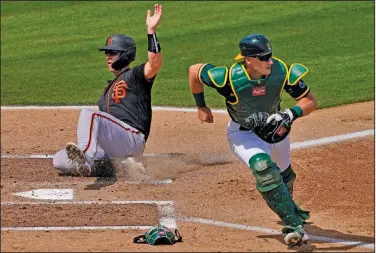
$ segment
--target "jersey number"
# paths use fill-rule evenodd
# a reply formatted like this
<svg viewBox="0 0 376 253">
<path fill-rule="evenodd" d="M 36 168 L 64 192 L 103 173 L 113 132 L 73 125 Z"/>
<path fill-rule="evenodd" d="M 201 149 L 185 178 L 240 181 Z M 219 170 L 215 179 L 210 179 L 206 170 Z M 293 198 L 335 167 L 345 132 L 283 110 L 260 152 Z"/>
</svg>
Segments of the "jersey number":
<svg viewBox="0 0 376 253">
<path fill-rule="evenodd" d="M 126 81 L 122 80 L 114 84 L 113 89 L 112 95 L 112 99 L 114 100 L 116 104 L 120 103 L 121 99 L 125 98 L 127 95 L 126 87 L 127 89 L 128 87 L 128 85 L 124 82 Z"/>
</svg>

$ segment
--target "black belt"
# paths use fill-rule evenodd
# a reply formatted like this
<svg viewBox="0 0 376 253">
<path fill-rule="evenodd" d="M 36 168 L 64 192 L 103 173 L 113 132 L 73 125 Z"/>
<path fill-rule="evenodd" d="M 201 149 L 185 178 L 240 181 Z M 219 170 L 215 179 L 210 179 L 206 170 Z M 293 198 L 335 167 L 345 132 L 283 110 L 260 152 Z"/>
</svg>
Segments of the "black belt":
<svg viewBox="0 0 376 253">
<path fill-rule="evenodd" d="M 251 130 L 246 128 L 242 126 L 239 126 L 239 130 L 242 131 L 251 131 Z"/>
</svg>

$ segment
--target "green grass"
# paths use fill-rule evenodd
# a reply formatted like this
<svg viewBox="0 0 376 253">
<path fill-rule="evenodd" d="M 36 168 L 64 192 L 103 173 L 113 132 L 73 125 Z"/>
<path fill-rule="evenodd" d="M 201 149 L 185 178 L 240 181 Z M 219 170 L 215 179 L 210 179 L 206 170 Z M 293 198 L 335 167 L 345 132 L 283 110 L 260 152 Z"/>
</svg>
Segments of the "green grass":
<svg viewBox="0 0 376 253">
<path fill-rule="evenodd" d="M 294 1 L 272 2 L 226 1 L 190 2 L 162 1 L 164 14 L 157 33 L 164 57 L 163 66 L 155 82 L 152 99 L 153 105 L 194 106 L 188 83 L 188 67 L 198 62 L 208 62 L 218 65 L 230 65 L 238 51 L 238 43 L 241 38 L 250 33 L 262 33 L 267 35 L 272 42 L 274 55 L 290 63 L 302 63 L 310 69 L 305 80 L 318 100 L 320 108 L 374 99 L 374 2 L 339 2 L 335 1 L 317 2 Z M 133 36 L 137 45 L 137 57 L 134 64 L 139 64 L 147 59 L 147 47 L 145 18 L 147 9 L 152 7 L 155 2 L 95 2 L 75 1 L 5 2 L 1 1 L 1 105 L 65 105 L 96 104 L 99 96 L 108 79 L 113 78 L 107 70 L 104 54 L 97 51 L 103 45 L 107 36 L 114 33 L 123 33 Z M 224 107 L 223 98 L 213 89 L 206 88 L 205 92 L 208 105 L 214 108 Z M 295 102 L 285 94 L 283 106 L 290 106 Z"/>
</svg>

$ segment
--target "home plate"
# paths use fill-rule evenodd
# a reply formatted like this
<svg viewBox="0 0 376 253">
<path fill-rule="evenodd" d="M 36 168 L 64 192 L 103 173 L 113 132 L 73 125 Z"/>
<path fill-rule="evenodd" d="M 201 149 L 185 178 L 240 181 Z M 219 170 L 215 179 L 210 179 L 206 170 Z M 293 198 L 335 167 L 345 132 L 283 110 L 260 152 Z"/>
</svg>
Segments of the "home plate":
<svg viewBox="0 0 376 253">
<path fill-rule="evenodd" d="M 38 189 L 34 190 L 23 192 L 14 193 L 13 195 L 15 195 L 23 197 L 36 199 L 55 200 L 72 200 L 73 198 L 73 189 Z"/>
</svg>

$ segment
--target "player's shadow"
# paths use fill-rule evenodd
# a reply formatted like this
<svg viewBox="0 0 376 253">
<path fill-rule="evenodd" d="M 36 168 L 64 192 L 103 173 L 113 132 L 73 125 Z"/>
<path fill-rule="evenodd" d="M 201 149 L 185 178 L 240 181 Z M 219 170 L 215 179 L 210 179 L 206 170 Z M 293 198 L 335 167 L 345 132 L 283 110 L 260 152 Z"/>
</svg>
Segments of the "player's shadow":
<svg viewBox="0 0 376 253">
<path fill-rule="evenodd" d="M 104 187 L 112 185 L 116 183 L 117 181 L 116 177 L 97 177 L 95 182 L 86 186 L 84 189 L 85 190 L 99 190 L 103 188 Z"/>
<path fill-rule="evenodd" d="M 101 188 L 115 184 L 117 181 L 116 172 L 114 168 L 114 167 L 109 159 L 102 159 L 100 160 L 96 160 L 92 169 L 92 173 L 91 177 L 96 177 L 96 181 L 93 183 L 88 185 L 83 189 L 88 190 L 100 190 Z M 67 172 L 60 172 L 59 175 L 60 176 L 81 177 L 80 176 L 77 172 L 69 171 Z"/>
<path fill-rule="evenodd" d="M 92 177 L 96 177 L 96 181 L 93 183 L 85 187 L 84 190 L 99 190 L 103 188 L 104 187 L 112 185 L 116 183 L 117 182 L 116 171 L 110 159 L 103 159 L 99 160 L 95 160 L 92 170 Z"/>
<path fill-rule="evenodd" d="M 304 226 L 304 228 L 308 234 L 311 238 L 312 242 L 312 251 L 332 251 L 341 252 L 345 251 L 364 245 L 369 244 L 373 244 L 375 240 L 374 237 L 368 236 L 357 235 L 350 232 L 349 233 L 345 233 L 332 229 L 326 229 L 313 225 L 313 222 L 308 222 Z M 256 237 L 270 239 L 275 239 L 279 241 L 283 244 L 285 244 L 284 239 L 284 235 L 281 234 L 277 235 L 260 235 Z M 325 241 L 320 239 L 319 237 L 322 237 L 335 239 L 335 241 Z M 339 245 L 340 241 L 345 242 L 355 242 L 350 245 Z M 336 244 L 339 246 L 320 247 L 320 245 L 328 244 L 328 243 L 333 245 Z M 277 222 L 281 225 L 283 223 Z M 299 251 L 299 248 L 296 249 Z"/>
</svg>

